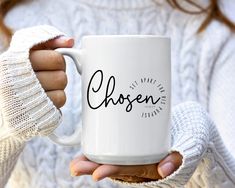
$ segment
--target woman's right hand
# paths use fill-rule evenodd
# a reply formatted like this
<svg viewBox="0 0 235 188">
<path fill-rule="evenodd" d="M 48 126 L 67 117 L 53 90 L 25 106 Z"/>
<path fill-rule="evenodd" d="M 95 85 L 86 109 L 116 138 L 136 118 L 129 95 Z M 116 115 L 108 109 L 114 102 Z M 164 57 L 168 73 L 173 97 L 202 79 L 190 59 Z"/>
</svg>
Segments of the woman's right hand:
<svg viewBox="0 0 235 188">
<path fill-rule="evenodd" d="M 52 101 L 57 108 L 61 108 L 65 104 L 66 100 L 66 96 L 64 90 L 67 84 L 67 76 L 65 72 L 66 67 L 64 57 L 60 54 L 54 50 L 57 48 L 71 48 L 74 44 L 74 40 L 71 38 L 62 36 L 62 37 L 57 38 L 33 47 L 30 52 L 30 61 L 38 79 L 48 96 Z"/>
</svg>

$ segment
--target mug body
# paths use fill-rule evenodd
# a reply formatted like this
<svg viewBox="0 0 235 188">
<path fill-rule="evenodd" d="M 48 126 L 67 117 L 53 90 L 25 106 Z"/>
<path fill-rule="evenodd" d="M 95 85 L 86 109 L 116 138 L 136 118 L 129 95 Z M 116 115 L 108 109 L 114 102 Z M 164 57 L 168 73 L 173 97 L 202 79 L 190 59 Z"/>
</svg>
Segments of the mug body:
<svg viewBox="0 0 235 188">
<path fill-rule="evenodd" d="M 82 119 L 82 149 L 86 157 L 93 161 L 103 164 L 110 164 L 131 165 L 156 163 L 168 154 L 170 146 L 170 120 L 171 88 L 170 39 L 165 37 L 153 36 L 131 36 L 127 35 L 113 36 L 106 36 L 87 36 L 82 39 L 82 56 L 79 58 L 82 65 L 82 106 L 83 110 Z"/>
</svg>

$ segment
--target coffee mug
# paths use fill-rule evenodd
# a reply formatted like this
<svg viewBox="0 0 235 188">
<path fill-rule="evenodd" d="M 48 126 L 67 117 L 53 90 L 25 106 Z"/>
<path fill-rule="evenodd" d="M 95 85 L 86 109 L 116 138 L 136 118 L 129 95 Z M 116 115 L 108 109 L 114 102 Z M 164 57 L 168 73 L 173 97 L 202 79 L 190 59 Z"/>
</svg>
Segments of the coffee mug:
<svg viewBox="0 0 235 188">
<path fill-rule="evenodd" d="M 78 73 L 81 74 L 82 84 L 82 131 L 79 129 L 71 136 L 60 138 L 53 133 L 50 137 L 54 142 L 64 145 L 76 145 L 81 143 L 82 151 L 89 160 L 102 164 L 127 165 L 133 165 L 157 163 L 168 154 L 170 146 L 170 122 L 171 88 L 171 68 L 170 39 L 166 37 L 147 35 L 103 35 L 101 36 L 86 36 L 82 38 L 81 45 L 81 49 L 62 48 L 56 50 L 64 55 L 71 57 L 76 66 Z"/>
</svg>

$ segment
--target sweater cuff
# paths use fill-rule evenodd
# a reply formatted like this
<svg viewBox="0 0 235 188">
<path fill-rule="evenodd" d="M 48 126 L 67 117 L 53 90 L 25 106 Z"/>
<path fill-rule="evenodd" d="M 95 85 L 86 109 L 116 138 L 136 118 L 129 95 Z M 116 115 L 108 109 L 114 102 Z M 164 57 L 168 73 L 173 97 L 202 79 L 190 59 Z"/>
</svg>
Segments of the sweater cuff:
<svg viewBox="0 0 235 188">
<path fill-rule="evenodd" d="M 172 147 L 171 152 L 176 151 L 180 153 L 183 157 L 182 164 L 175 172 L 163 179 L 161 179 L 157 181 L 144 182 L 138 183 L 130 183 L 117 180 L 110 180 L 116 183 L 123 184 L 129 186 L 134 187 L 161 188 L 175 188 L 175 187 L 179 188 L 185 185 L 188 181 L 192 175 L 196 168 L 201 158 L 201 152 L 200 152 L 196 149 L 197 143 L 192 137 L 188 135 L 184 136 L 182 135 L 177 142 L 178 142 L 177 146 Z"/>
<path fill-rule="evenodd" d="M 0 139 L 1 140 L 13 135 L 21 139 L 27 140 L 36 135 L 48 135 L 57 127 L 61 119 L 61 115 L 58 109 L 54 106 L 52 102 L 47 96 L 44 90 L 38 80 L 34 72 L 29 59 L 29 52 L 32 47 L 39 44 L 63 35 L 60 31 L 50 26 L 37 26 L 31 28 L 23 29 L 16 32 L 13 37 L 9 49 L 4 53 L 0 55 L 0 108 L 2 113 L 3 125 L 1 128 Z"/>
<path fill-rule="evenodd" d="M 209 131 L 207 119 L 205 116 L 204 110 L 197 104 L 193 102 L 186 102 L 188 103 L 181 104 L 174 108 L 172 112 L 172 130 L 171 128 L 172 145 L 171 152 L 176 151 L 180 153 L 183 157 L 182 164 L 175 172 L 163 179 L 156 181 L 145 182 L 139 183 L 131 183 L 114 180 L 112 181 L 134 187 L 149 187 L 156 188 L 154 187 L 163 188 L 168 188 L 183 187 L 188 181 L 197 167 L 199 163 L 203 157 L 209 142 Z"/>
</svg>

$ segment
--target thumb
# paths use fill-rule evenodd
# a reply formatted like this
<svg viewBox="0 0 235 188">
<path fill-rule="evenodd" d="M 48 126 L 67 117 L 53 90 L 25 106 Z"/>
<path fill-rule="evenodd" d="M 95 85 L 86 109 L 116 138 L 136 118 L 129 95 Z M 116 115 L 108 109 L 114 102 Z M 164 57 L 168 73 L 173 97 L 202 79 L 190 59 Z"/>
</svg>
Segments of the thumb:
<svg viewBox="0 0 235 188">
<path fill-rule="evenodd" d="M 182 163 L 182 158 L 183 158 L 181 154 L 177 152 L 173 152 L 160 162 L 158 166 L 158 172 L 162 178 L 164 178 L 169 175 L 173 173 L 176 169 L 177 170 Z"/>
<path fill-rule="evenodd" d="M 57 48 L 69 48 L 73 47 L 74 43 L 74 39 L 70 37 L 65 36 L 62 36 L 58 37 L 54 39 L 52 39 L 46 42 L 40 44 L 33 47 L 32 50 L 44 50 L 46 49 L 53 50 Z"/>
</svg>

